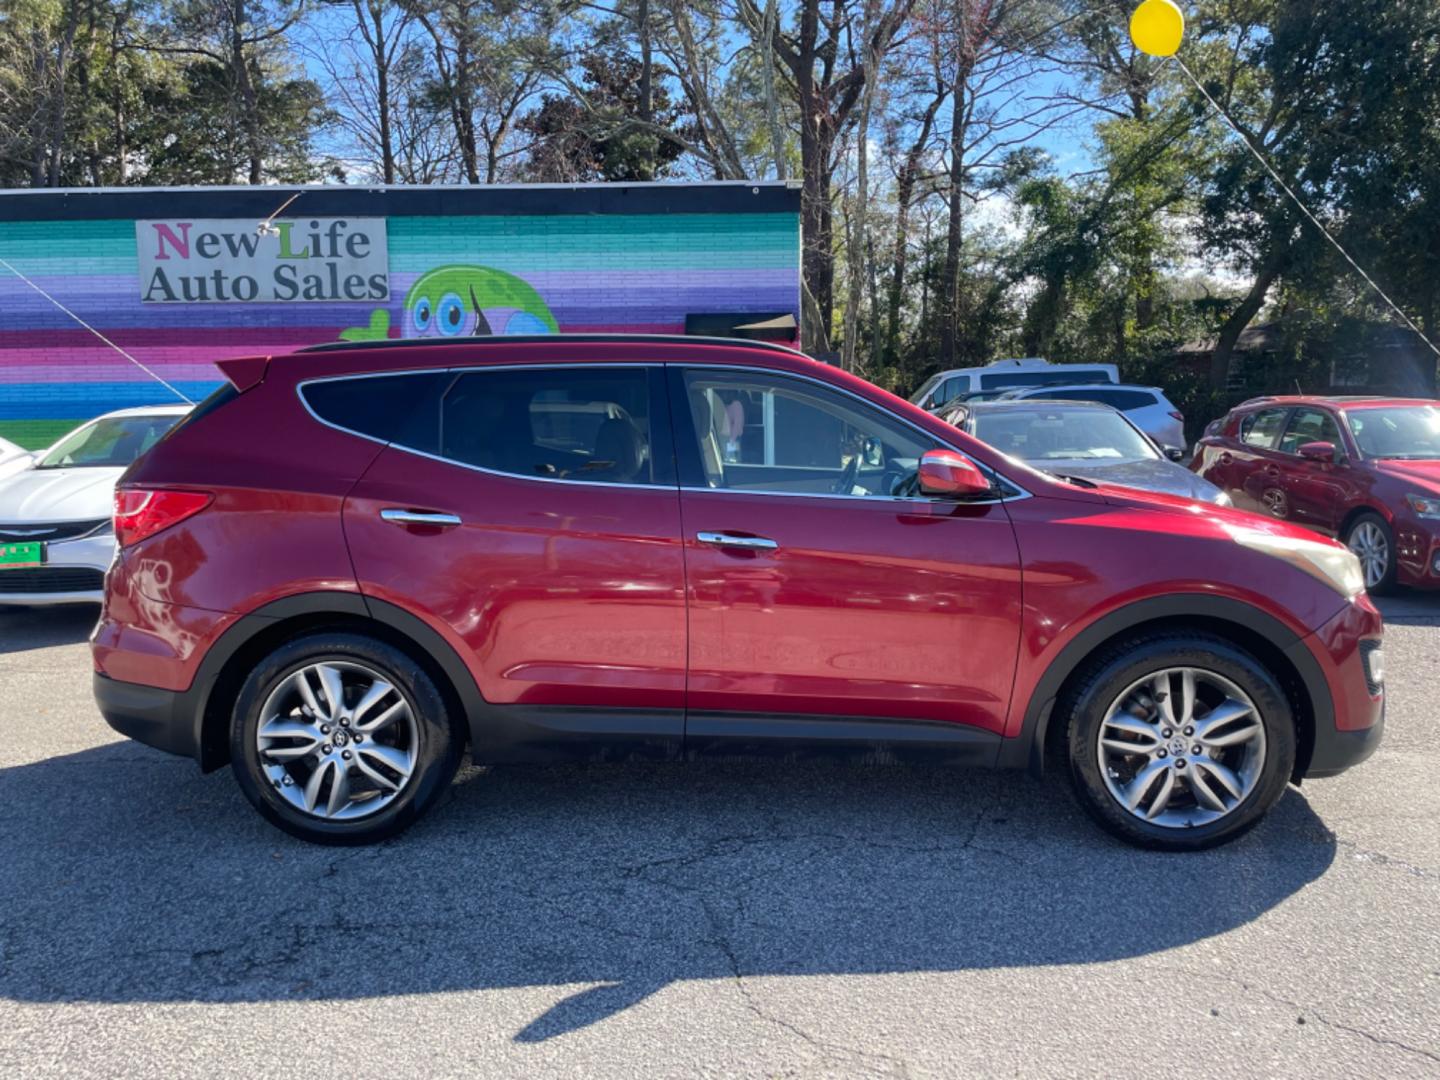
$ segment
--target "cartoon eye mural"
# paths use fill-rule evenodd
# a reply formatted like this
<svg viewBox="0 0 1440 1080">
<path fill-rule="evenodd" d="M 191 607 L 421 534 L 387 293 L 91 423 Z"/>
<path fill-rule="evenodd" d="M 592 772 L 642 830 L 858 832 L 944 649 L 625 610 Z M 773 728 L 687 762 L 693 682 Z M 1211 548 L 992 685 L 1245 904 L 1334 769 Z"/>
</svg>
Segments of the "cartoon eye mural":
<svg viewBox="0 0 1440 1080">
<path fill-rule="evenodd" d="M 452 292 L 441 297 L 437 310 L 437 326 L 440 334 L 444 336 L 458 336 L 464 332 L 468 319 L 462 300 L 458 295 Z M 418 304 L 426 304 L 428 300 L 422 299 Z"/>
<path fill-rule="evenodd" d="M 402 336 L 408 338 L 443 336 L 507 334 L 543 334 L 559 332 L 559 324 L 538 292 L 527 282 L 513 274 L 491 268 L 472 265 L 449 265 L 430 270 L 414 282 L 403 301 Z M 339 335 L 342 340 L 356 341 L 385 339 L 390 336 L 390 315 L 385 309 L 373 311 L 368 326 L 348 328 Z"/>
<path fill-rule="evenodd" d="M 462 334 L 489 335 L 495 333 L 558 333 L 558 323 L 539 294 L 531 285 L 515 275 L 491 268 L 471 265 L 452 265 L 434 269 L 423 275 L 412 285 L 405 299 L 405 309 L 413 314 L 407 325 L 407 336 L 456 336 Z M 422 326 L 419 312 L 427 307 L 434 315 Z"/>
</svg>

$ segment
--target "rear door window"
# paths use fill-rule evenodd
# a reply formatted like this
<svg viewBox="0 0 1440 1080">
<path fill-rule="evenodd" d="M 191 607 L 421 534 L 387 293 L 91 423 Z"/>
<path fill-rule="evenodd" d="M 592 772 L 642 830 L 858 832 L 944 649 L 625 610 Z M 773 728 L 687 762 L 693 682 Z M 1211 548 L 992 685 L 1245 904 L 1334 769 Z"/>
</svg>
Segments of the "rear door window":
<svg viewBox="0 0 1440 1080">
<path fill-rule="evenodd" d="M 652 369 L 640 366 L 514 368 L 465 372 L 458 377 L 443 398 L 440 425 L 440 456 L 459 463 L 521 477 L 643 485 L 672 483 L 668 432 L 659 441 L 666 450 L 656 454 L 656 425 L 652 423 Z"/>
<path fill-rule="evenodd" d="M 1274 448 L 1289 410 L 1285 408 L 1272 408 L 1258 411 L 1248 415 L 1241 420 L 1239 431 L 1241 441 L 1257 448 L 1270 449 Z"/>
</svg>

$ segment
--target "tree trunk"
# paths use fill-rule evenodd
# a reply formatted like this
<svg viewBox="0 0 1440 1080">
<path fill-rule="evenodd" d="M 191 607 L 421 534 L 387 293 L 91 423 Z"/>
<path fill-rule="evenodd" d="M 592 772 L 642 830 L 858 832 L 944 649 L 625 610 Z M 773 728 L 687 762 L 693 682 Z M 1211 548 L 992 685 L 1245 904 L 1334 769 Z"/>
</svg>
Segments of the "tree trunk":
<svg viewBox="0 0 1440 1080">
<path fill-rule="evenodd" d="M 861 303 L 867 257 L 868 219 L 868 134 L 874 94 L 876 57 L 868 52 L 863 55 L 864 81 L 861 88 L 860 111 L 855 140 L 856 154 L 856 188 L 847 247 L 847 299 L 843 345 L 843 367 L 851 372 L 861 370 L 858 348 L 859 309 Z M 866 0 L 861 26 L 861 39 L 868 44 L 874 15 L 874 0 Z M 879 314 L 872 311 L 872 318 Z"/>
<path fill-rule="evenodd" d="M 69 8 L 65 30 L 57 46 L 54 73 L 54 84 L 49 122 L 49 150 L 46 165 L 46 183 L 52 187 L 60 186 L 66 136 L 66 115 L 67 111 L 66 90 L 70 55 L 79 21 L 78 4 L 72 3 Z"/>
<path fill-rule="evenodd" d="M 1234 352 L 1239 337 L 1262 307 L 1269 290 L 1288 261 L 1291 245 L 1290 241 L 1279 242 L 1262 267 L 1245 298 L 1223 325 L 1211 357 L 1210 380 L 1212 388 L 1222 390 L 1226 388 Z"/>
<path fill-rule="evenodd" d="M 767 123 L 770 135 L 773 164 L 777 180 L 785 181 L 787 172 L 785 160 L 785 137 L 781 124 L 775 76 L 775 59 L 774 50 L 770 45 L 779 21 L 778 0 L 766 0 L 762 36 L 764 44 L 762 52 L 762 84 L 765 100 Z"/>
<path fill-rule="evenodd" d="M 908 152 L 897 180 L 897 205 L 895 235 L 893 251 L 893 275 L 888 286 L 884 355 L 887 363 L 893 364 L 898 360 L 899 352 L 900 317 L 905 277 L 908 266 L 908 239 L 909 213 L 923 153 L 944 95 L 942 88 L 932 100 L 923 117 L 920 132 Z"/>
<path fill-rule="evenodd" d="M 263 181 L 263 150 L 257 92 L 251 74 L 245 47 L 244 29 L 247 19 L 246 0 L 232 0 L 230 35 L 232 74 L 241 99 L 242 119 L 248 163 L 248 184 L 257 185 Z"/>
<path fill-rule="evenodd" d="M 638 112 L 641 122 L 647 125 L 653 124 L 652 47 L 649 0 L 638 0 L 636 19 L 641 57 L 640 83 L 638 89 Z M 642 173 L 642 179 L 654 180 L 656 161 L 654 150 L 658 148 L 657 142 L 651 134 L 647 143 L 650 148 Z"/>
<path fill-rule="evenodd" d="M 942 368 L 956 367 L 958 335 L 960 274 L 963 238 L 963 196 L 964 176 L 963 143 L 965 124 L 965 88 L 969 72 L 961 66 L 952 91 L 951 156 L 948 196 L 948 216 L 945 257 L 937 302 L 940 325 L 939 361 Z"/>
<path fill-rule="evenodd" d="M 113 126 L 112 136 L 115 149 L 118 183 L 123 186 L 128 182 L 128 128 L 124 97 L 125 79 L 122 70 L 122 40 L 130 12 L 129 5 L 117 10 L 112 26 L 111 45 L 111 63 L 113 70 L 113 93 L 111 106 Z"/>
<path fill-rule="evenodd" d="M 392 108 L 389 79 L 390 58 L 384 22 L 385 4 L 379 0 L 368 0 L 368 12 L 373 28 L 372 51 L 375 64 L 376 80 L 376 105 L 381 158 L 381 167 L 383 182 L 388 185 L 396 183 L 396 171 L 392 124 Z M 357 17 L 363 18 L 365 13 L 359 10 L 357 1 Z"/>
</svg>

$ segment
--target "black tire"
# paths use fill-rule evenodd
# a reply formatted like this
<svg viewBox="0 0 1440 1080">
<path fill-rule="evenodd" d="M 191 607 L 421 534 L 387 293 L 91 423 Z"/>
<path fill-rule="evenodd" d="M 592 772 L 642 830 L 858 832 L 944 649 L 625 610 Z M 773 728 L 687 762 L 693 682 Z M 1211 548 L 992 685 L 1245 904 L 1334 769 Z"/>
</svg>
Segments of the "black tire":
<svg viewBox="0 0 1440 1080">
<path fill-rule="evenodd" d="M 448 787 L 458 768 L 464 741 L 457 734 L 441 693 L 433 681 L 409 655 L 384 642 L 350 631 L 318 631 L 293 640 L 276 649 L 251 672 L 238 695 L 232 717 L 230 746 L 232 769 L 243 794 L 270 823 L 303 840 L 329 845 L 356 845 L 376 842 L 397 834 L 415 822 Z M 286 679 L 310 665 L 330 661 L 359 665 L 384 677 L 408 704 L 415 742 L 413 767 L 407 780 L 382 809 L 350 820 L 325 820 L 293 805 L 283 797 L 261 761 L 256 735 L 264 704 Z"/>
<path fill-rule="evenodd" d="M 1351 547 L 1352 540 L 1365 524 L 1377 529 L 1385 544 L 1386 562 L 1384 573 L 1376 584 L 1367 586 L 1367 591 L 1378 596 L 1391 593 L 1396 589 L 1397 563 L 1395 541 L 1393 531 L 1383 517 L 1376 513 L 1367 511 L 1357 516 L 1346 528 L 1342 541 L 1347 547 Z"/>
<path fill-rule="evenodd" d="M 1294 766 L 1297 739 L 1290 701 L 1272 673 L 1252 655 L 1223 639 L 1202 633 L 1181 631 L 1153 637 L 1134 637 L 1106 648 L 1087 663 L 1059 708 L 1068 726 L 1065 740 L 1074 792 L 1083 809 L 1108 833 L 1135 846 L 1168 851 L 1197 851 L 1232 841 L 1254 827 L 1284 793 Z M 1101 725 L 1110 706 L 1130 687 L 1149 675 L 1172 668 L 1190 668 L 1220 676 L 1241 689 L 1251 699 L 1263 727 L 1264 757 L 1251 790 L 1218 820 L 1184 827 L 1167 826 L 1145 821 L 1125 808 L 1112 793 L 1102 772 L 1099 744 Z"/>
</svg>

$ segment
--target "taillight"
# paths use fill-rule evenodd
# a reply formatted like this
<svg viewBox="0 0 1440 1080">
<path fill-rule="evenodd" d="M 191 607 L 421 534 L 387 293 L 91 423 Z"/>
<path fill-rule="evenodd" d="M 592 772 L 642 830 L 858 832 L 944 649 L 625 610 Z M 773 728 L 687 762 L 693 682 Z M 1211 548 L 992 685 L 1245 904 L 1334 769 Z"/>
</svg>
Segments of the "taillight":
<svg viewBox="0 0 1440 1080">
<path fill-rule="evenodd" d="M 1176 420 L 1183 423 L 1184 419 L 1184 414 L 1177 410 L 1170 410 L 1169 415 Z"/>
<path fill-rule="evenodd" d="M 128 488 L 115 491 L 114 531 L 119 547 L 128 547 L 178 523 L 204 509 L 213 499 L 213 494 L 205 492 L 180 491 Z"/>
</svg>

